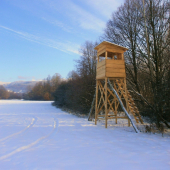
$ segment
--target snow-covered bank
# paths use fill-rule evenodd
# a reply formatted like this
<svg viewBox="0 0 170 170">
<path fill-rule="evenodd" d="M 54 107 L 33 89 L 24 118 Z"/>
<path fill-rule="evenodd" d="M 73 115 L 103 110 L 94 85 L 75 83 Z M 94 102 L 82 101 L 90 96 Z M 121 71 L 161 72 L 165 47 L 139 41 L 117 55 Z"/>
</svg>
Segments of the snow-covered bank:
<svg viewBox="0 0 170 170">
<path fill-rule="evenodd" d="M 170 137 L 166 136 L 145 134 L 136 134 L 132 128 L 110 126 L 106 130 L 100 122 L 96 127 L 93 122 L 89 122 L 84 118 L 79 118 L 64 112 L 52 106 L 50 102 L 22 101 L 14 101 L 0 100 L 0 169 L 36 169 L 73 170 L 109 170 L 113 169 L 118 170 L 133 170 L 131 169 L 140 170 L 170 170 Z"/>
</svg>

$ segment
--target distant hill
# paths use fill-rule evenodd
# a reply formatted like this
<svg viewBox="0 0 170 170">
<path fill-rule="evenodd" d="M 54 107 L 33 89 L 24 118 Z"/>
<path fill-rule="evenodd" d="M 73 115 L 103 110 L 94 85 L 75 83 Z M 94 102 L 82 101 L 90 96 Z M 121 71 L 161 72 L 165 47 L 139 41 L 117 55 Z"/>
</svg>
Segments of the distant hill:
<svg viewBox="0 0 170 170">
<path fill-rule="evenodd" d="M 0 85 L 9 84 L 11 82 L 1 82 L 0 80 Z"/>
<path fill-rule="evenodd" d="M 4 87 L 8 90 L 21 93 L 25 93 L 37 83 L 39 81 L 14 81 L 16 82 L 6 83 L 8 84 L 3 84 Z"/>
</svg>

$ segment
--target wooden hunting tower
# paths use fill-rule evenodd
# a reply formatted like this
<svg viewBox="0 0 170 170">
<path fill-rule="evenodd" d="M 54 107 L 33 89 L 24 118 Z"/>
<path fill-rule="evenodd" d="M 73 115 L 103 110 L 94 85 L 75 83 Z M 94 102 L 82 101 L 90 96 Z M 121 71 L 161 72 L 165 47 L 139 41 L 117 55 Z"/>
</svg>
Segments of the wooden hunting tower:
<svg viewBox="0 0 170 170">
<path fill-rule="evenodd" d="M 119 118 L 128 120 L 128 124 L 130 127 L 130 123 L 129 119 L 125 113 L 124 115 L 122 111 L 119 112 L 120 108 L 120 104 L 119 100 L 121 100 L 123 104 L 125 109 L 132 114 L 136 121 L 137 122 L 143 122 L 139 114 L 139 112 L 131 96 L 127 90 L 126 83 L 125 63 L 124 56 L 124 52 L 128 50 L 127 48 L 118 45 L 105 41 L 104 41 L 93 49 L 97 50 L 97 55 L 98 59 L 97 64 L 96 86 L 95 113 L 95 124 L 97 124 L 97 120 L 100 119 L 105 119 L 105 126 L 107 129 L 107 120 L 110 119 L 115 119 L 116 123 Z M 113 88 L 117 91 L 118 97 L 116 96 L 108 85 L 108 81 L 112 83 Z"/>
</svg>

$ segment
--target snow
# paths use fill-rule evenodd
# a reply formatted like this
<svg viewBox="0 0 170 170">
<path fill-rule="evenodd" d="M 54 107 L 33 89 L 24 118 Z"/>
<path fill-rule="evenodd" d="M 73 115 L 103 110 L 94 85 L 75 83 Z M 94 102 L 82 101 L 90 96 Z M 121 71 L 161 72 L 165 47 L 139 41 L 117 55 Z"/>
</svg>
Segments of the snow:
<svg viewBox="0 0 170 170">
<path fill-rule="evenodd" d="M 52 106 L 51 102 L 33 101 L 7 100 L 0 100 L 0 169 L 5 170 L 26 169 L 41 170 L 45 169 L 56 170 L 125 170 L 170 170 L 170 138 L 167 134 L 162 138 L 161 134 L 152 135 L 144 133 L 137 134 L 132 127 L 128 127 L 120 122 L 117 126 L 112 123 L 106 130 L 104 127 L 104 123 L 100 122 L 96 125 L 92 122 L 87 121 L 87 118 L 80 118 L 60 110 Z"/>
</svg>

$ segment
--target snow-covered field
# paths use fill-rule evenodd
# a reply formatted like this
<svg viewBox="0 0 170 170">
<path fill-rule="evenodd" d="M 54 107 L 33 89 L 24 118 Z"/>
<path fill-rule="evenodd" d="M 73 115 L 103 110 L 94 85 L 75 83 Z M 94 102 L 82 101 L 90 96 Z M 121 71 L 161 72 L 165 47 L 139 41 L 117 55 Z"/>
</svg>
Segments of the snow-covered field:
<svg viewBox="0 0 170 170">
<path fill-rule="evenodd" d="M 159 134 L 153 135 L 143 133 L 137 134 L 134 131 L 132 127 L 118 126 L 113 125 L 105 129 L 103 123 L 99 123 L 96 127 L 93 122 L 89 122 L 84 118 L 80 118 L 62 111 L 52 106 L 50 102 L 46 102 L 7 100 L 0 100 L 0 170 L 13 170 L 17 169 L 22 170 L 41 170 L 45 169 L 64 170 L 170 170 L 170 137 L 168 136 L 163 137 Z"/>
</svg>

